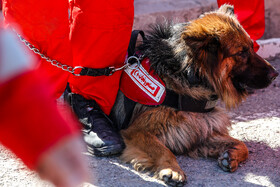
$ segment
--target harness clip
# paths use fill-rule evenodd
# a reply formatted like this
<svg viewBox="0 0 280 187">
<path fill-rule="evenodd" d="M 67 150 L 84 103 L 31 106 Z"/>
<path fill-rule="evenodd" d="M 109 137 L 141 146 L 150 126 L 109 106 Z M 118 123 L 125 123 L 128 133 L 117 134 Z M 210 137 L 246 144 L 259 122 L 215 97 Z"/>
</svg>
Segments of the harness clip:
<svg viewBox="0 0 280 187">
<path fill-rule="evenodd" d="M 73 68 L 71 72 L 74 76 L 81 76 L 81 74 L 80 73 L 76 73 L 74 72 L 78 69 L 81 69 L 82 71 L 83 67 L 81 66 L 77 66 Z"/>
</svg>

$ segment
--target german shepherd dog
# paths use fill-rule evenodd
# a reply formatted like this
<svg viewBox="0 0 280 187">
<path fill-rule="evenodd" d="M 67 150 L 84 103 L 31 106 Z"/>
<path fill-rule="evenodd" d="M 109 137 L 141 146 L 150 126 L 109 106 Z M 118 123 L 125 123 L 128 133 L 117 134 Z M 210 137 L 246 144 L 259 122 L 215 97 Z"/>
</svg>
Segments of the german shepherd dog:
<svg viewBox="0 0 280 187">
<path fill-rule="evenodd" d="M 150 59 L 151 67 L 164 82 L 167 89 L 182 97 L 190 97 L 196 100 L 210 100 L 214 96 L 221 99 L 228 109 L 238 106 L 248 95 L 246 87 L 257 89 L 266 88 L 278 75 L 274 68 L 265 60 L 255 53 L 253 49 L 253 43 L 249 36 L 240 24 L 233 13 L 233 7 L 229 5 L 224 5 L 217 10 L 206 13 L 195 20 L 185 23 L 156 25 L 145 40 L 137 47 L 140 53 Z M 186 111 L 162 105 L 154 107 L 144 105 L 137 103 L 128 128 L 121 131 L 126 147 L 121 156 L 122 160 L 133 165 L 137 171 L 150 171 L 158 178 L 173 186 L 183 186 L 187 179 L 185 174 L 176 161 L 175 154 L 180 155 L 210 157 L 217 158 L 218 163 L 222 170 L 230 172 L 237 170 L 239 163 L 248 159 L 248 149 L 244 143 L 231 137 L 228 130 L 231 125 L 229 118 L 222 108 L 215 106 L 209 111 L 198 112 Z"/>
</svg>

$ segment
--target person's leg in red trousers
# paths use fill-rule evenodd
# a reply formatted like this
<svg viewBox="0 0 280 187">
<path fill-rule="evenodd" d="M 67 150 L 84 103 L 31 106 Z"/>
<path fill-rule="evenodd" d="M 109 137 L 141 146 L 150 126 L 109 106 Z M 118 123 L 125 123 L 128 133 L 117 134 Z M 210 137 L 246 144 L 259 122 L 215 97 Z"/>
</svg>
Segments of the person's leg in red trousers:
<svg viewBox="0 0 280 187">
<path fill-rule="evenodd" d="M 25 39 L 26 39 L 38 48 L 40 52 L 64 64 L 72 65 L 72 57 L 69 38 L 68 2 L 68 0 L 61 0 L 57 1 L 51 0 L 42 0 L 38 1 L 34 0 L 27 0 L 23 1 L 15 0 L 3 0 L 3 12 L 5 20 L 5 23 L 13 27 L 17 32 L 22 33 Z M 40 64 L 40 68 L 45 71 L 53 87 L 53 93 L 57 98 L 61 96 L 65 89 L 70 72 L 65 72 L 42 59 Z"/>
<path fill-rule="evenodd" d="M 254 49 L 256 52 L 259 48 L 259 46 L 255 41 L 260 38 L 261 38 L 264 33 L 265 27 L 265 23 L 264 10 L 265 12 L 264 5 L 264 0 L 249 0 L 245 1 L 233 0 L 217 0 L 218 4 L 219 7 L 225 3 L 230 4 L 234 6 L 234 12 L 241 24 L 250 36 L 254 41 Z"/>
<path fill-rule="evenodd" d="M 123 65 L 128 46 L 132 28 L 134 15 L 133 0 L 109 0 L 105 1 L 91 0 L 72 0 L 70 3 L 70 37 L 73 55 L 73 65 L 91 68 L 119 67 Z M 84 138 L 86 142 L 93 151 L 96 156 L 104 156 L 118 153 L 123 150 L 124 144 L 113 124 L 106 115 L 110 113 L 111 109 L 114 104 L 119 87 L 121 71 L 117 71 L 112 76 L 99 76 L 95 77 L 89 76 L 71 76 L 69 83 L 72 92 L 68 99 L 74 111 L 84 126 Z"/>
<path fill-rule="evenodd" d="M 123 65 L 131 33 L 134 15 L 133 8 L 133 0 L 121 0 L 117 1 L 113 0 L 102 1 L 94 0 L 79 0 L 70 2 L 72 16 L 71 17 L 71 40 L 73 55 L 73 62 L 74 66 L 80 66 L 94 68 L 102 68 L 114 66 L 119 67 Z M 121 71 L 119 71 L 110 76 L 102 76 L 96 77 L 82 76 L 78 77 L 74 76 L 70 77 L 70 86 L 73 92 L 81 95 L 88 99 L 92 99 L 97 102 L 105 113 L 109 114 L 112 107 L 115 101 L 116 95 L 119 88 L 119 83 Z"/>
<path fill-rule="evenodd" d="M 127 49 L 133 22 L 133 0 L 111 1 L 106 1 L 103 3 L 99 1 L 79 0 L 81 1 L 70 1 L 71 17 L 71 42 L 73 47 L 74 65 L 95 68 L 121 65 L 123 63 L 125 54 Z M 3 10 L 6 22 L 12 25 L 15 23 L 21 27 L 25 38 L 38 48 L 42 53 L 64 64 L 72 65 L 72 55 L 69 38 L 68 1 L 55 1 L 45 0 L 39 1 L 29 0 L 25 1 L 9 0 L 5 0 Z M 87 102 L 92 103 L 96 100 L 98 104 L 107 115 L 109 113 L 114 102 L 118 89 L 120 76 L 121 72 L 117 72 L 109 77 L 72 77 L 70 83 L 72 91 L 83 98 L 73 102 L 79 106 L 72 106 L 75 112 L 80 119 L 87 131 L 85 138 L 86 142 L 94 148 L 98 148 L 101 156 L 120 152 L 123 147 L 120 136 L 113 129 L 111 123 L 102 111 L 97 111 L 95 104 L 92 111 L 88 109 Z M 46 72 L 55 87 L 56 95 L 59 97 L 65 88 L 69 74 L 42 60 L 41 66 Z M 76 111 L 77 108 L 82 108 L 82 111 Z M 89 99 L 85 101 L 84 98 Z"/>
</svg>

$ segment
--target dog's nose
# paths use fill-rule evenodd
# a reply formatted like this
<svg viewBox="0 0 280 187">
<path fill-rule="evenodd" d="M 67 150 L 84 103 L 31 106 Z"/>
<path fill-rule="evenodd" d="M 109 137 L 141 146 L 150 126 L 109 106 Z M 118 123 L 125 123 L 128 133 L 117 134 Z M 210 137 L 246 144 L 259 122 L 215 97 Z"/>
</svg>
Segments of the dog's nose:
<svg viewBox="0 0 280 187">
<path fill-rule="evenodd" d="M 270 80 L 272 81 L 276 79 L 276 77 L 280 74 L 278 72 L 274 70 L 275 71 L 270 72 L 269 75 L 268 75 Z"/>
</svg>

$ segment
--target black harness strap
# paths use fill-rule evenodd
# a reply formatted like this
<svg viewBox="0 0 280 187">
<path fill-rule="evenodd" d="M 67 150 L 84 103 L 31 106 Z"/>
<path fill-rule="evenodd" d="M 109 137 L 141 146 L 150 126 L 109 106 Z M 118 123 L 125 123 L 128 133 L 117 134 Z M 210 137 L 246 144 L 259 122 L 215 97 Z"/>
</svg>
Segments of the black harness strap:
<svg viewBox="0 0 280 187">
<path fill-rule="evenodd" d="M 108 67 L 106 68 L 102 68 L 98 69 L 90 68 L 83 67 L 80 73 L 79 74 L 79 75 L 84 76 L 101 76 L 103 75 L 108 76 L 112 75 L 112 71 L 113 69 Z"/>
<path fill-rule="evenodd" d="M 143 41 L 147 39 L 146 38 L 144 32 L 141 30 L 133 30 L 131 34 L 131 38 L 129 43 L 128 52 L 128 57 L 133 56 L 131 55 L 135 55 L 135 50 L 137 39 L 139 35 L 140 34 L 142 38 Z"/>
<path fill-rule="evenodd" d="M 167 89 L 166 90 L 166 95 L 165 99 L 161 105 L 162 105 L 174 108 L 181 111 L 193 112 L 197 112 L 202 113 L 209 112 L 213 110 L 215 108 L 218 97 L 217 95 L 212 95 L 211 99 L 210 100 L 204 99 L 198 100 L 191 97 L 187 95 L 180 95 L 171 90 Z"/>
</svg>

